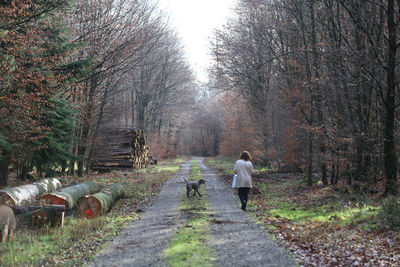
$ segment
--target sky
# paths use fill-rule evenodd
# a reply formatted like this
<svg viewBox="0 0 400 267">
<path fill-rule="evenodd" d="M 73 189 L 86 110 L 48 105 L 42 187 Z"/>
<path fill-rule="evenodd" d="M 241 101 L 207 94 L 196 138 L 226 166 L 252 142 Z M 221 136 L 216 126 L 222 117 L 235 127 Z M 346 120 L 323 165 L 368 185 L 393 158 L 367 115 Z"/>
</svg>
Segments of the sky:
<svg viewBox="0 0 400 267">
<path fill-rule="evenodd" d="M 207 67 L 211 64 L 210 49 L 210 39 L 213 35 L 213 30 L 221 27 L 230 15 L 234 6 L 234 0 L 159 0 L 159 8 L 168 15 L 173 26 L 177 31 L 182 40 L 187 58 L 200 82 L 207 82 Z"/>
</svg>

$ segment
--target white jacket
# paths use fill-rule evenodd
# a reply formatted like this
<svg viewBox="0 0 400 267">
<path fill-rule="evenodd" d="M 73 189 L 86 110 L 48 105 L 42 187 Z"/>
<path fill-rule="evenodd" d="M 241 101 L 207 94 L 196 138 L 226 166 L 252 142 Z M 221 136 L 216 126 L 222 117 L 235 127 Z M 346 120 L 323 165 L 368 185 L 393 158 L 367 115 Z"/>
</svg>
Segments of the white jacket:
<svg viewBox="0 0 400 267">
<path fill-rule="evenodd" d="M 241 159 L 237 160 L 234 167 L 234 171 L 237 175 L 237 188 L 245 187 L 252 188 L 252 184 L 251 175 L 253 171 L 253 166 L 251 162 L 249 161 L 245 161 Z"/>
</svg>

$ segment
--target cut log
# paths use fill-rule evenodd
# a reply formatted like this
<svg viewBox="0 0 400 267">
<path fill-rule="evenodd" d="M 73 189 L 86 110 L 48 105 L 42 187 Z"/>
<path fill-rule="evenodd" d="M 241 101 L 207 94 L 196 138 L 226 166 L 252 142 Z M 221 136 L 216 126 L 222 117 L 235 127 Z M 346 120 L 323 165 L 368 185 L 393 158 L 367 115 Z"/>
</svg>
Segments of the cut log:
<svg viewBox="0 0 400 267">
<path fill-rule="evenodd" d="M 44 225 L 49 224 L 52 226 L 56 226 L 60 224 L 61 224 L 62 213 L 66 211 L 66 210 L 65 206 L 59 205 L 55 205 L 57 206 L 46 206 L 32 212 L 32 221 L 33 225 L 41 226 Z"/>
<path fill-rule="evenodd" d="M 124 196 L 125 194 L 125 190 L 121 184 L 116 183 L 116 184 L 111 185 L 104 188 L 99 192 L 93 195 L 89 195 L 82 198 L 77 202 L 76 206 L 77 214 L 83 217 L 90 219 L 98 216 L 108 211 L 116 200 Z"/>
<path fill-rule="evenodd" d="M 20 206 L 27 205 L 33 202 L 40 196 L 44 194 L 49 193 L 61 188 L 61 183 L 58 179 L 54 178 L 47 178 L 35 183 L 20 186 L 16 187 L 8 188 L 0 190 L 0 204 L 6 204 L 10 206 Z"/>
<path fill-rule="evenodd" d="M 42 206 L 35 205 L 31 206 L 11 206 L 11 208 L 14 212 L 15 216 L 16 215 L 27 213 L 30 213 L 36 210 L 41 209 L 44 207 L 51 207 L 59 211 L 65 211 L 66 209 L 64 205 L 50 205 Z"/>
<path fill-rule="evenodd" d="M 66 210 L 73 208 L 78 200 L 82 197 L 86 195 L 92 194 L 100 190 L 102 188 L 97 183 L 89 181 L 89 182 L 82 183 L 62 189 L 59 191 L 54 192 L 42 195 L 38 200 L 44 200 L 46 204 L 60 205 L 64 205 L 66 208 Z"/>
</svg>

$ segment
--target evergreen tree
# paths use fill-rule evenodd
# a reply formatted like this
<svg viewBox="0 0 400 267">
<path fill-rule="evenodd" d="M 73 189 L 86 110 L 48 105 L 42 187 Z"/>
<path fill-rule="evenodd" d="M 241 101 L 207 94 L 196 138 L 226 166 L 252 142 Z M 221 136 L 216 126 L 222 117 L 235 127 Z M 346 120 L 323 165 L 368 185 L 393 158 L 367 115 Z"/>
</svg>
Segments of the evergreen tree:
<svg viewBox="0 0 400 267">
<path fill-rule="evenodd" d="M 72 62 L 75 47 L 69 41 L 62 17 L 63 9 L 67 7 L 68 1 L 27 1 L 14 1 L 0 2 L 0 67 L 1 71 L 0 79 L 0 185 L 6 185 L 9 166 L 20 170 L 22 176 L 34 167 L 47 170 L 71 158 L 67 152 L 74 127 L 74 109 L 64 98 L 68 97 L 68 91 L 76 79 L 84 74 L 83 70 L 87 62 Z"/>
</svg>

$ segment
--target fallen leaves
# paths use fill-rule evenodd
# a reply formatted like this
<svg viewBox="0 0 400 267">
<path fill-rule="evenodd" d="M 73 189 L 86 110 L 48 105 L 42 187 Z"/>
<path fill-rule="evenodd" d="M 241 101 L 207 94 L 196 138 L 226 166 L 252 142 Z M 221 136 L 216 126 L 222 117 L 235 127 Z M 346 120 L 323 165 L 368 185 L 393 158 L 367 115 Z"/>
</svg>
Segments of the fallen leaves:
<svg viewBox="0 0 400 267">
<path fill-rule="evenodd" d="M 392 229 L 384 228 L 365 229 L 362 224 L 363 220 L 345 224 L 335 215 L 330 216 L 328 221 L 321 221 L 309 219 L 297 221 L 288 219 L 276 214 L 272 216 L 270 211 L 280 205 L 289 203 L 295 207 L 300 207 L 306 211 L 313 209 L 328 212 L 337 208 L 339 202 L 343 209 L 359 206 L 358 199 L 353 199 L 349 191 L 321 185 L 305 186 L 299 182 L 301 178 L 284 179 L 280 181 L 265 179 L 257 179 L 256 187 L 261 188 L 262 194 L 252 195 L 251 207 L 254 211 L 254 215 L 265 227 L 266 231 L 274 235 L 277 240 L 293 254 L 300 266 L 399 266 L 400 258 L 400 242 L 399 233 Z M 230 175 L 222 175 L 221 179 L 225 180 L 228 185 L 231 179 Z M 343 198 L 343 194 L 348 194 L 349 200 Z"/>
</svg>

